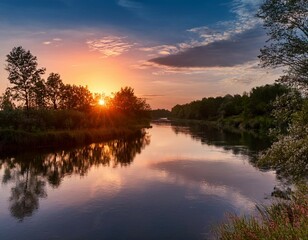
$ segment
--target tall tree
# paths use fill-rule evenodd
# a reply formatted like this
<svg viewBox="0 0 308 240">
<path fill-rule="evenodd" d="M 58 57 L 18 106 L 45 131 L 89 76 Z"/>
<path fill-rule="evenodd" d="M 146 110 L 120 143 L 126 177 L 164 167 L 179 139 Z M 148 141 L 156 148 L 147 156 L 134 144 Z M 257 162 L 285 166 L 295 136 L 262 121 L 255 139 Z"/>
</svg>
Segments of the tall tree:
<svg viewBox="0 0 308 240">
<path fill-rule="evenodd" d="M 307 91 L 308 87 L 308 46 L 308 0 L 265 0 L 258 13 L 257 16 L 263 19 L 265 28 L 269 37 L 267 46 L 261 49 L 261 54 L 259 57 L 264 67 L 286 67 L 285 73 L 287 74 L 279 80 L 289 85 L 302 88 Z"/>
<path fill-rule="evenodd" d="M 41 79 L 41 75 L 45 73 L 45 68 L 38 68 L 37 57 L 33 56 L 30 51 L 27 51 L 20 46 L 18 47 L 14 47 L 11 52 L 7 56 L 7 65 L 5 69 L 9 72 L 8 78 L 11 84 L 13 84 L 12 90 L 17 100 L 24 101 L 25 106 L 27 110 L 29 110 L 30 104 L 31 95 L 32 95 L 35 88 L 36 83 Z"/>
<path fill-rule="evenodd" d="M 47 78 L 46 87 L 48 97 L 51 102 L 54 109 L 58 109 L 58 105 L 61 100 L 61 93 L 63 90 L 64 85 L 61 78 L 59 74 L 55 73 L 50 73 L 49 77 Z"/>
<path fill-rule="evenodd" d="M 304 93 L 308 93 L 308 0 L 265 0 L 259 11 L 258 16 L 264 20 L 264 25 L 268 30 L 269 40 L 269 44 L 262 49 L 260 58 L 263 66 L 280 67 L 286 67 L 285 75 L 279 80 L 293 87 L 297 87 Z M 264 154 L 259 162 L 261 165 L 274 168 L 279 170 L 280 174 L 298 183 L 301 179 L 306 184 L 308 169 L 308 104 L 307 99 L 301 99 L 301 95 L 293 91 L 288 94 L 284 94 L 275 102 L 276 110 L 273 112 L 276 119 L 275 125 L 277 126 L 275 130 L 278 134 L 277 139 L 272 145 Z"/>
</svg>

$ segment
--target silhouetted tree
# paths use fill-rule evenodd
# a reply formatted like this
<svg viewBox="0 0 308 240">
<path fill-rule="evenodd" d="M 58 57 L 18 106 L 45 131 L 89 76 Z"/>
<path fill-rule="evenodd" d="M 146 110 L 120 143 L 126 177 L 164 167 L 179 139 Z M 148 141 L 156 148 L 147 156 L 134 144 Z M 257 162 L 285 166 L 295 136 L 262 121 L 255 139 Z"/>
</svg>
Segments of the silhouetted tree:
<svg viewBox="0 0 308 240">
<path fill-rule="evenodd" d="M 50 73 L 49 77 L 47 78 L 46 85 L 46 89 L 49 101 L 52 103 L 52 107 L 55 109 L 59 108 L 58 107 L 58 105 L 61 100 L 61 93 L 63 90 L 64 85 L 61 78 L 59 74 L 55 73 Z"/>
<path fill-rule="evenodd" d="M 21 47 L 14 47 L 12 51 L 7 55 L 7 65 L 5 69 L 9 72 L 8 78 L 10 82 L 14 86 L 10 89 L 14 92 L 14 97 L 18 100 L 24 101 L 27 110 L 29 110 L 30 106 L 31 97 L 35 88 L 35 84 L 41 79 L 41 75 L 44 74 L 45 70 L 44 68 L 37 69 L 38 64 L 36 57 L 32 55 L 30 51 L 27 51 Z"/>
<path fill-rule="evenodd" d="M 35 84 L 33 90 L 33 95 L 30 99 L 33 101 L 33 105 L 39 108 L 45 108 L 47 104 L 47 92 L 46 85 L 44 79 L 39 79 Z"/>
<path fill-rule="evenodd" d="M 150 110 L 150 106 L 147 104 L 145 100 L 140 98 L 136 97 L 134 93 L 134 89 L 130 87 L 121 88 L 120 92 L 115 93 L 113 99 L 111 99 L 111 106 L 115 109 L 128 114 L 141 113 Z"/>
<path fill-rule="evenodd" d="M 62 88 L 63 90 L 61 94 L 61 100 L 60 104 L 62 109 L 71 109 L 83 111 L 86 111 L 90 109 L 94 102 L 93 94 L 89 91 L 87 87 L 72 85 L 67 84 Z"/>
</svg>

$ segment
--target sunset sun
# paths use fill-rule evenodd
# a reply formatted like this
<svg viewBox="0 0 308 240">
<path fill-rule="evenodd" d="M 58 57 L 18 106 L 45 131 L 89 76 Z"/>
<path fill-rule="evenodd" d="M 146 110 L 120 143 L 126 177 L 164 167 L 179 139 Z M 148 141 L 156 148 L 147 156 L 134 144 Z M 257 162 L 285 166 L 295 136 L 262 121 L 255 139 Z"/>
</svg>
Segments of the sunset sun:
<svg viewBox="0 0 308 240">
<path fill-rule="evenodd" d="M 100 106 L 104 106 L 105 104 L 105 100 L 104 99 L 100 99 L 98 102 L 98 103 Z"/>
</svg>

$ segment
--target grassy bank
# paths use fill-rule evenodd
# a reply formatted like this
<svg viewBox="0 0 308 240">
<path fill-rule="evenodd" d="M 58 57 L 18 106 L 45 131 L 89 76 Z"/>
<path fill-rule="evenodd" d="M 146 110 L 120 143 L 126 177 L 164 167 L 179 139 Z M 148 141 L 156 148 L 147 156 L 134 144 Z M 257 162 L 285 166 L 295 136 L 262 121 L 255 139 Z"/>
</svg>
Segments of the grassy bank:
<svg viewBox="0 0 308 240">
<path fill-rule="evenodd" d="M 139 124 L 137 125 L 129 125 L 118 127 L 101 128 L 93 129 L 65 130 L 52 130 L 41 132 L 33 132 L 18 130 L 14 130 L 8 129 L 0 130 L 0 151 L 7 151 L 29 149 L 45 148 L 54 147 L 69 147 L 78 146 L 95 142 L 104 141 L 115 139 L 136 134 L 141 129 L 150 126 L 146 124 L 141 125 Z"/>
<path fill-rule="evenodd" d="M 308 233 L 308 200 L 307 189 L 296 192 L 289 201 L 282 201 L 275 203 L 268 207 L 262 207 L 258 208 L 258 215 L 254 217 L 244 217 L 230 216 L 228 222 L 220 226 L 217 230 L 217 239 L 226 240 L 244 240 L 248 239 L 255 240 L 263 239 L 272 240 L 278 240 L 283 239 L 288 240 L 307 239 Z"/>
</svg>

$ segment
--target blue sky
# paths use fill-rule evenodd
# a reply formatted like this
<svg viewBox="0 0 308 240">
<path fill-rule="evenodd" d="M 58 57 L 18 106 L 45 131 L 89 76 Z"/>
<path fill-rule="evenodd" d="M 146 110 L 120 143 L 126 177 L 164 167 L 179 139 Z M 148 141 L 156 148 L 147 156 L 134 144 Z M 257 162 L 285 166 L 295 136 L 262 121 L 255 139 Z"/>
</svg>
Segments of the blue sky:
<svg viewBox="0 0 308 240">
<path fill-rule="evenodd" d="M 209 96 L 247 92 L 252 87 L 272 82 L 278 77 L 279 72 L 259 68 L 257 56 L 260 48 L 265 44 L 266 35 L 259 20 L 254 17 L 261 0 L 219 0 L 215 1 L 205 0 L 61 0 L 0 0 L 0 65 L 5 66 L 5 57 L 14 46 L 22 46 L 38 57 L 39 64 L 47 68 L 47 72 L 59 72 L 65 83 L 88 85 L 91 91 L 101 91 L 107 94 L 118 90 L 122 86 L 132 86 L 139 97 L 146 97 L 153 108 L 162 107 L 170 108 L 178 103 L 183 103 Z M 7 73 L 0 68 L 0 92 L 8 86 Z"/>
</svg>

